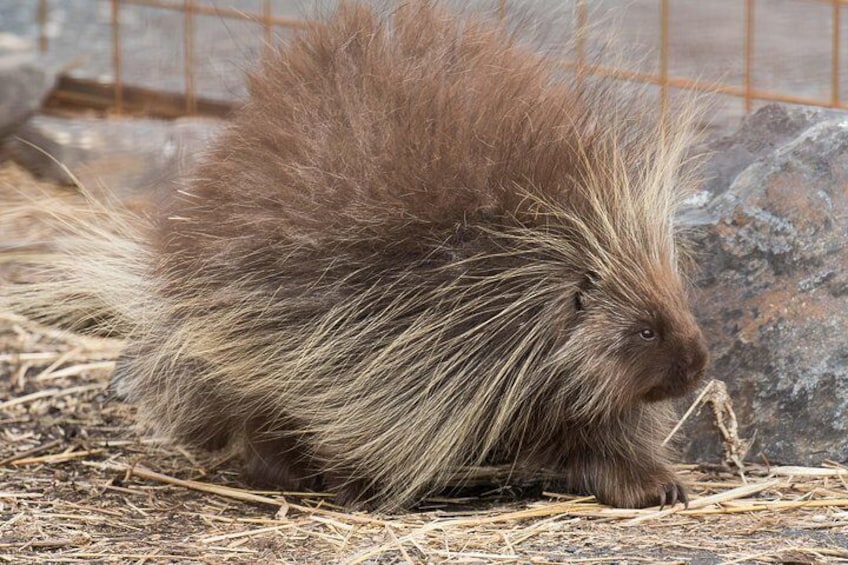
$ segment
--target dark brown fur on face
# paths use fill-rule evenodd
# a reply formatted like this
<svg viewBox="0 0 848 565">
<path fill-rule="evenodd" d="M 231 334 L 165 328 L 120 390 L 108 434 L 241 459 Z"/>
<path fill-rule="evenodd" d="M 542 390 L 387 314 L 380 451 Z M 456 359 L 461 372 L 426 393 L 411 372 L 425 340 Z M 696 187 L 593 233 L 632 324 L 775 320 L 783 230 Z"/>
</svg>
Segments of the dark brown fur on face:
<svg viewBox="0 0 848 565">
<path fill-rule="evenodd" d="M 704 341 L 690 312 L 679 272 L 673 213 L 687 180 L 678 174 L 688 137 L 682 129 L 661 132 L 638 105 L 616 96 L 607 85 L 572 78 L 497 25 L 482 18 L 456 17 L 432 2 L 408 2 L 384 18 L 359 4 L 344 4 L 332 18 L 310 26 L 251 77 L 251 97 L 198 171 L 161 214 L 138 291 L 145 297 L 116 376 L 117 389 L 139 405 L 141 419 L 176 440 L 203 447 L 240 449 L 253 480 L 288 490 L 334 489 L 343 502 L 373 502 L 387 509 L 406 505 L 445 485 L 461 467 L 486 463 L 513 463 L 525 469 L 547 469 L 560 475 L 563 488 L 595 494 L 601 501 L 618 506 L 642 506 L 686 499 L 660 442 L 668 427 L 668 400 L 690 391 L 703 373 L 707 357 Z"/>
</svg>

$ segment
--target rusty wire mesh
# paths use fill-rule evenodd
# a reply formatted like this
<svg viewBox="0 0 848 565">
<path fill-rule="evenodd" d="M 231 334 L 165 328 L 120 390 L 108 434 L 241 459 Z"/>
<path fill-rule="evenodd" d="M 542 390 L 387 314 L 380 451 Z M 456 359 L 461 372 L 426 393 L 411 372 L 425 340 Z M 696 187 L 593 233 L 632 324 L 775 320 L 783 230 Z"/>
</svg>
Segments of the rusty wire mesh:
<svg viewBox="0 0 848 565">
<path fill-rule="evenodd" d="M 744 6 L 744 41 L 742 57 L 742 84 L 721 80 L 706 80 L 673 74 L 668 63 L 673 53 L 670 43 L 671 14 L 675 4 L 672 0 L 655 0 L 658 20 L 658 65 L 655 71 L 636 70 L 587 62 L 585 40 L 586 31 L 592 24 L 589 0 L 572 0 L 574 16 L 573 29 L 577 39 L 572 59 L 563 61 L 567 67 L 598 75 L 653 85 L 659 89 L 659 103 L 664 109 L 672 89 L 707 92 L 741 99 L 746 112 L 752 111 L 755 103 L 769 101 L 814 106 L 848 109 L 848 102 L 843 100 L 840 81 L 844 79 L 842 51 L 842 17 L 848 0 L 797 0 L 804 3 L 831 6 L 830 29 L 822 30 L 823 41 L 829 35 L 831 59 L 829 97 L 808 96 L 776 89 L 762 88 L 755 84 L 756 62 L 754 57 L 758 14 L 772 10 L 774 0 L 735 0 Z M 263 43 L 270 46 L 276 29 L 285 28 L 294 29 L 304 25 L 305 21 L 274 14 L 272 0 L 255 0 L 258 11 L 241 10 L 214 0 L 88 0 L 111 3 L 112 79 L 110 112 L 123 113 L 128 99 L 123 70 L 121 11 L 125 6 L 139 6 L 178 13 L 182 20 L 184 90 L 180 98 L 181 112 L 187 114 L 221 111 L 214 103 L 199 104 L 196 76 L 196 40 L 195 21 L 198 16 L 212 16 L 227 20 L 242 20 L 261 26 Z M 48 49 L 48 37 L 44 30 L 49 11 L 49 0 L 38 0 L 37 14 L 40 24 L 39 44 L 42 51 Z M 135 98 L 156 97 L 157 91 L 140 89 L 140 93 L 134 91 Z M 499 10 L 502 15 L 506 8 L 506 0 L 499 0 Z"/>
</svg>

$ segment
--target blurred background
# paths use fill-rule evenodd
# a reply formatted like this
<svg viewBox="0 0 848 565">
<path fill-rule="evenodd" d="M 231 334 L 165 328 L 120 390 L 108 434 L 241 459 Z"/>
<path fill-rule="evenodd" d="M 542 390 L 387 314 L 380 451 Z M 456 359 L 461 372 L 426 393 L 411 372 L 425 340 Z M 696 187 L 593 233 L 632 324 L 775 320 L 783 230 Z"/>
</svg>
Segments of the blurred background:
<svg viewBox="0 0 848 565">
<path fill-rule="evenodd" d="M 220 127 L 221 121 L 246 94 L 244 77 L 270 45 L 283 41 L 316 12 L 332 10 L 339 0 L 3 0 L 0 4 L 0 109 L 8 110 L 0 120 L 0 160 L 10 159 L 37 175 L 59 183 L 74 184 L 58 162 L 66 166 L 90 189 L 104 187 L 129 200 L 180 175 Z M 661 109 L 681 95 L 704 94 L 711 108 L 703 123 L 708 138 L 733 133 L 742 117 L 773 101 L 798 106 L 848 109 L 848 0 L 447 0 L 468 10 L 487 10 L 496 16 L 534 22 L 552 54 L 562 59 L 564 67 L 645 85 Z"/>
<path fill-rule="evenodd" d="M 552 24 L 554 35 L 580 38 L 562 52 L 564 61 L 601 63 L 590 70 L 653 84 L 670 96 L 680 87 L 721 93 L 716 99 L 715 125 L 729 127 L 744 113 L 770 101 L 848 108 L 844 100 L 848 95 L 848 20 L 845 0 L 492 0 L 473 3 L 509 14 L 528 10 Z M 336 0 L 4 0 L 0 5 L 0 54 L 25 51 L 41 53 L 63 78 L 49 102 L 52 106 L 71 105 L 115 112 L 133 111 L 169 117 L 187 113 L 224 114 L 228 104 L 244 96 L 243 73 L 256 62 L 265 44 L 284 38 L 316 9 L 331 10 Z M 611 40 L 615 45 L 609 52 L 627 52 L 642 62 L 624 68 L 585 56 Z"/>
</svg>

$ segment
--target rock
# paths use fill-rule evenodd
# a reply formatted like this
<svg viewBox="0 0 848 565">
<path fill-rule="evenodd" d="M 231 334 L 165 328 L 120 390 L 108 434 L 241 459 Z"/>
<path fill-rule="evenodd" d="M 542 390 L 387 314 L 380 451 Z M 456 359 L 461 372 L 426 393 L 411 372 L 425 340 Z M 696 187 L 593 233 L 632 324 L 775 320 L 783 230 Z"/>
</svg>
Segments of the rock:
<svg viewBox="0 0 848 565">
<path fill-rule="evenodd" d="M 9 135 L 25 121 L 39 108 L 44 99 L 55 84 L 55 74 L 39 63 L 36 57 L 25 54 L 8 54 L 0 57 L 0 140 Z"/>
<path fill-rule="evenodd" d="M 741 127 L 733 134 L 710 143 L 709 150 L 711 157 L 705 165 L 704 175 L 706 179 L 703 189 L 708 191 L 714 196 L 730 188 L 733 181 L 741 172 L 755 161 L 768 155 L 781 146 L 792 140 L 814 124 L 827 119 L 838 119 L 845 116 L 844 112 L 807 108 L 798 108 L 790 111 L 786 107 L 775 104 L 770 104 L 744 119 Z"/>
<path fill-rule="evenodd" d="M 813 110 L 790 110 L 772 104 L 750 117 L 736 134 L 717 143 L 706 171 L 713 173 L 703 189 L 710 195 L 687 220 L 701 225 L 695 248 L 700 266 L 696 311 L 711 346 L 712 360 L 711 375 L 727 383 L 744 437 L 757 437 L 748 459 L 816 465 L 825 460 L 848 461 L 848 222 L 848 114 Z M 689 458 L 714 460 L 721 451 L 714 428 L 703 417 L 687 430 Z"/>
<path fill-rule="evenodd" d="M 79 118 L 69 119 L 39 115 L 21 127 L 17 135 L 22 141 L 14 140 L 6 147 L 14 160 L 39 176 L 65 184 L 75 184 L 66 167 L 87 190 L 95 194 L 108 193 L 109 197 L 127 203 L 147 204 L 154 201 L 157 190 L 167 188 L 194 163 L 210 141 L 223 125 L 222 121 L 204 118 L 183 118 L 173 121 L 130 118 Z"/>
</svg>

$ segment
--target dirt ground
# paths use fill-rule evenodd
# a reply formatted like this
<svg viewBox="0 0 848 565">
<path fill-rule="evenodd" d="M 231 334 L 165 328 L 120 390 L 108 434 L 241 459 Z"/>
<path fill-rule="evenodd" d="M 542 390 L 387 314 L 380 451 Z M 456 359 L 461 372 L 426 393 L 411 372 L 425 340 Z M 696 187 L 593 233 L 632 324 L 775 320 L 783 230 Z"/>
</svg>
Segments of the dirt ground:
<svg viewBox="0 0 848 565">
<path fill-rule="evenodd" d="M 509 497 L 502 491 L 473 498 L 432 499 L 415 512 L 397 515 L 344 512 L 319 495 L 250 491 L 238 479 L 238 461 L 221 454 L 195 453 L 151 439 L 134 428 L 134 408 L 110 397 L 107 382 L 122 343 L 115 340 L 85 337 L 37 325 L 14 314 L 0 311 L 0 563 L 433 563 L 800 563 L 848 563 L 848 469 L 826 461 L 816 468 L 749 466 L 741 474 L 717 466 L 681 465 L 681 473 L 693 487 L 689 508 L 622 510 L 601 506 L 593 500 L 546 493 L 534 498 Z M 0 165 L 0 280 L 15 278 L 15 265 L 26 246 L 51 236 L 38 221 L 37 206 L 28 213 L 12 205 L 21 195 L 42 192 L 68 199 L 74 196 L 37 181 L 12 164 Z"/>
</svg>

